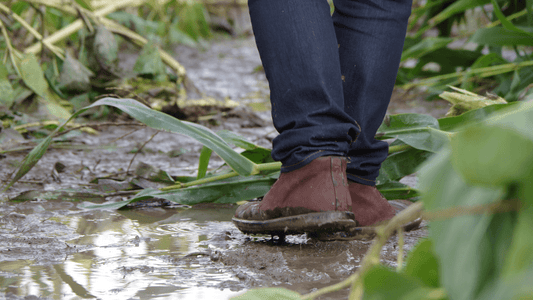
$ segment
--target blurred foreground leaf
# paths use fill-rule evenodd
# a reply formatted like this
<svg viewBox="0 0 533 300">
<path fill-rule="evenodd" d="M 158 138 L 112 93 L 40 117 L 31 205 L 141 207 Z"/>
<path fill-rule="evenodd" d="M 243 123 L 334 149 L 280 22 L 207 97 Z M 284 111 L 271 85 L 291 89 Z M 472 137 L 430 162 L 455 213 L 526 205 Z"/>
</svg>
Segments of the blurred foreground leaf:
<svg viewBox="0 0 533 300">
<path fill-rule="evenodd" d="M 299 293 L 282 288 L 261 288 L 259 289 L 253 289 L 247 292 L 242 295 L 230 298 L 233 300 L 294 300 L 301 299 L 301 295 Z"/>
</svg>

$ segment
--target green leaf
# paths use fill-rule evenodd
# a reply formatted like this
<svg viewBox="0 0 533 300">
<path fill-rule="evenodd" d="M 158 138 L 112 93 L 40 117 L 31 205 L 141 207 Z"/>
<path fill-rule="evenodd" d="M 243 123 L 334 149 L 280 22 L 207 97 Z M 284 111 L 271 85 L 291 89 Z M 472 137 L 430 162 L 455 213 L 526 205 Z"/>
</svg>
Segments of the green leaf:
<svg viewBox="0 0 533 300">
<path fill-rule="evenodd" d="M 179 25 L 180 30 L 186 33 L 194 39 L 197 40 L 201 37 L 207 38 L 211 36 L 210 28 L 206 18 L 206 12 L 202 3 L 185 2 L 187 3 L 183 6 L 178 15 L 179 21 L 178 25 Z"/>
<path fill-rule="evenodd" d="M 512 299 L 529 300 L 533 299 L 533 285 L 530 283 L 533 282 L 533 266 L 529 266 L 528 269 L 520 273 L 505 277 L 487 286 L 477 299 L 480 300 L 489 300 Z"/>
<path fill-rule="evenodd" d="M 0 64 L 0 105 L 3 105 L 9 108 L 13 104 L 14 96 L 14 91 L 9 81 L 8 76 L 8 71 L 5 65 L 4 64 Z"/>
<path fill-rule="evenodd" d="M 382 164 L 378 178 L 376 180 L 377 185 L 383 184 L 389 181 L 396 181 L 408 175 L 415 173 L 420 165 L 423 162 L 433 154 L 423 150 L 412 148 L 405 151 L 391 154 L 387 158 Z"/>
<path fill-rule="evenodd" d="M 531 230 L 533 227 L 533 205 L 531 204 L 533 199 L 529 198 L 528 206 L 520 211 L 517 224 L 512 235 L 511 244 L 506 256 L 505 263 L 503 267 L 503 274 L 508 276 L 512 274 L 518 273 L 524 269 L 533 267 L 533 240 L 531 237 Z M 530 185 L 532 181 L 528 180 L 529 181 L 522 184 Z"/>
<path fill-rule="evenodd" d="M 231 300 L 292 300 L 301 299 L 301 295 L 299 293 L 282 288 L 262 288 L 258 289 L 254 289 L 250 290 L 243 294 L 235 297 L 232 297 Z"/>
<path fill-rule="evenodd" d="M 76 3 L 82 7 L 90 11 L 94 10 L 93 9 L 91 3 L 91 1 L 89 0 L 75 0 Z"/>
<path fill-rule="evenodd" d="M 424 239 L 410 253 L 405 267 L 403 270 L 404 274 L 419 279 L 424 285 L 436 288 L 440 286 L 439 277 L 439 268 L 438 261 L 433 248 L 433 242 L 429 239 Z"/>
<path fill-rule="evenodd" d="M 418 190 L 414 189 L 409 186 L 402 183 L 393 181 L 388 182 L 383 184 L 375 185 L 379 192 L 388 200 L 406 199 L 410 199 L 419 196 Z"/>
<path fill-rule="evenodd" d="M 134 66 L 134 72 L 142 76 L 150 78 L 157 78 L 157 80 L 165 80 L 167 75 L 166 74 L 166 67 L 162 60 L 157 46 L 153 43 L 147 43 L 143 48 Z"/>
<path fill-rule="evenodd" d="M 435 25 L 449 18 L 455 14 L 462 12 L 474 7 L 481 6 L 490 2 L 490 0 L 459 0 L 454 2 L 441 12 L 430 20 L 430 24 L 434 26 Z"/>
<path fill-rule="evenodd" d="M 517 103 L 501 104 L 496 104 L 492 105 L 469 111 L 461 115 L 452 117 L 447 117 L 438 119 L 439 125 L 441 130 L 446 131 L 455 131 L 462 127 L 467 125 L 481 122 L 491 115 L 495 112 L 512 106 L 516 104 Z"/>
<path fill-rule="evenodd" d="M 415 45 L 403 51 L 401 59 L 403 61 L 409 58 L 419 58 L 438 49 L 443 48 L 453 41 L 453 38 L 433 37 L 429 37 L 424 39 Z"/>
<path fill-rule="evenodd" d="M 30 152 L 19 169 L 16 175 L 8 185 L 4 191 L 10 187 L 30 170 L 44 154 L 52 141 L 52 136 L 57 132 L 63 128 L 66 123 L 92 107 L 107 105 L 119 108 L 152 128 L 167 131 L 183 134 L 192 137 L 204 145 L 214 150 L 233 170 L 242 175 L 251 175 L 255 170 L 256 165 L 248 159 L 234 151 L 217 135 L 207 128 L 198 124 L 182 121 L 161 112 L 155 111 L 132 99 L 103 98 L 92 104 L 80 110 L 75 113 Z"/>
<path fill-rule="evenodd" d="M 91 209 L 100 208 L 111 208 L 118 209 L 132 203 L 152 198 L 163 199 L 181 204 L 192 205 L 203 203 L 234 203 L 245 200 L 249 200 L 263 196 L 267 193 L 276 179 L 271 176 L 261 176 L 257 175 L 244 177 L 240 176 L 225 180 L 192 187 L 168 191 L 162 191 L 155 189 L 145 189 L 127 201 L 99 204 L 83 204 L 79 207 Z"/>
<path fill-rule="evenodd" d="M 493 264 L 492 252 L 483 251 L 493 246 L 486 233 L 493 217 L 493 215 L 473 215 L 459 216 L 448 220 L 431 222 L 429 228 L 441 269 L 441 283 L 448 292 L 451 299 L 473 299 L 479 290 L 488 280 L 485 275 L 486 267 Z M 495 202 L 503 197 L 503 189 L 478 187 L 467 184 L 454 169 L 451 163 L 452 151 L 446 148 L 429 160 L 419 173 L 420 187 L 423 192 L 422 200 L 426 210 L 433 211 L 458 206 L 465 206 L 487 204 Z"/>
<path fill-rule="evenodd" d="M 94 76 L 94 73 L 87 68 L 67 52 L 62 68 L 59 80 L 61 87 L 65 89 L 76 93 L 85 92 L 91 90 L 90 77 Z"/>
<path fill-rule="evenodd" d="M 44 74 L 35 56 L 31 53 L 26 53 L 23 57 L 19 63 L 19 69 L 21 73 L 22 79 L 27 87 L 41 97 L 46 99 L 46 95 L 45 93 L 48 88 L 48 85 L 45 78 L 44 79 Z"/>
<path fill-rule="evenodd" d="M 492 6 L 493 4 L 494 13 L 505 29 L 529 35 L 533 38 L 533 34 L 531 34 L 517 27 L 510 22 L 501 11 L 497 1 L 493 0 L 491 0 Z"/>
<path fill-rule="evenodd" d="M 200 179 L 205 177 L 212 152 L 213 152 L 211 149 L 204 146 L 201 151 L 200 154 L 199 160 L 198 171 L 197 179 Z"/>
<path fill-rule="evenodd" d="M 249 175 L 253 172 L 255 164 L 232 149 L 224 140 L 207 128 L 198 124 L 193 123 L 180 120 L 171 116 L 158 111 L 153 110 L 134 100 L 128 99 L 102 98 L 85 109 L 97 106 L 106 105 L 112 106 L 118 108 L 127 113 L 134 118 L 155 129 L 173 132 L 186 135 L 195 139 L 207 147 L 211 149 L 225 161 L 233 170 L 242 175 Z"/>
<path fill-rule="evenodd" d="M 157 168 L 148 164 L 141 162 L 140 162 L 136 168 L 134 173 L 138 176 L 142 177 L 151 181 L 158 182 L 174 184 L 175 182 L 171 176 L 165 171 Z"/>
<path fill-rule="evenodd" d="M 363 299 L 368 300 L 383 300 L 406 299 L 414 300 L 417 299 L 428 299 L 431 295 L 435 294 L 435 290 L 429 287 L 425 287 L 416 277 L 408 276 L 404 274 L 392 271 L 382 266 L 379 265 L 367 271 L 364 275 L 364 292 Z M 440 299 L 440 297 L 436 297 L 436 299 Z"/>
<path fill-rule="evenodd" d="M 103 26 L 98 26 L 94 35 L 88 38 L 88 51 L 88 61 L 88 65 L 90 69 L 96 72 L 103 70 L 113 73 L 116 68 L 118 60 L 118 44 L 113 34 Z"/>
<path fill-rule="evenodd" d="M 457 171 L 464 177 L 467 182 L 487 186 L 503 186 L 523 178 L 528 178 L 533 168 L 533 133 L 531 129 L 533 125 L 533 103 L 527 102 L 512 107 L 494 114 L 484 122 L 467 128 L 457 133 L 457 136 L 452 139 L 452 161 Z"/>
<path fill-rule="evenodd" d="M 242 155 L 247 158 L 253 162 L 257 164 L 269 163 L 274 161 L 271 156 L 271 150 L 266 148 L 258 147 L 258 148 L 251 150 L 246 150 L 240 153 Z"/>
<path fill-rule="evenodd" d="M 250 142 L 243 137 L 233 132 L 226 130 L 222 130 L 217 132 L 217 136 L 218 135 L 228 143 L 236 146 L 246 150 L 252 150 L 260 147 Z"/>
<path fill-rule="evenodd" d="M 412 129 L 431 128 L 439 129 L 439 125 L 437 119 L 429 115 L 409 113 L 410 114 L 404 114 L 390 115 L 386 117 L 384 121 L 378 129 L 378 135 L 383 135 L 390 136 L 403 131 Z"/>
<path fill-rule="evenodd" d="M 533 46 L 533 39 L 531 36 L 531 32 L 525 28 L 519 28 L 523 31 L 527 31 L 527 33 L 511 30 L 501 27 L 493 27 L 491 28 L 486 28 L 478 29 L 470 39 L 469 41 L 475 43 L 484 45 L 499 46 L 507 46 L 522 45 Z"/>
<path fill-rule="evenodd" d="M 52 141 L 52 135 L 59 130 L 56 129 L 51 135 L 46 138 L 34 148 L 28 154 L 23 161 L 21 167 L 17 171 L 17 172 L 13 178 L 9 183 L 4 189 L 4 193 L 8 189 L 17 181 L 33 168 L 33 167 L 40 159 L 44 154 L 50 145 Z M 61 126 L 57 128 L 62 128 Z"/>
<path fill-rule="evenodd" d="M 439 125 L 437 120 L 433 116 L 418 114 L 400 114 L 387 117 L 380 127 L 378 129 L 376 137 L 381 139 L 386 138 L 396 138 L 409 145 L 417 149 L 433 152 L 437 152 L 441 147 L 449 142 L 449 133 L 439 130 Z"/>
</svg>

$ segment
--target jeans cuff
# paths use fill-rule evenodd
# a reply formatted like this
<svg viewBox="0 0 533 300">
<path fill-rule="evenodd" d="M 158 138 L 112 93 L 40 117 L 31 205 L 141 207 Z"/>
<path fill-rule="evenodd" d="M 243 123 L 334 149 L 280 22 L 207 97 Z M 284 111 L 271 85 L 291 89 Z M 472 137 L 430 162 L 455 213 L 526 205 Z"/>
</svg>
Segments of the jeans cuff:
<svg viewBox="0 0 533 300">
<path fill-rule="evenodd" d="M 312 153 L 307 156 L 303 159 L 297 162 L 282 162 L 281 172 L 284 173 L 292 171 L 300 168 L 308 164 L 318 157 L 327 156 L 335 156 L 346 157 L 345 153 L 340 153 L 335 151 L 325 150 L 319 150 L 317 151 Z"/>
<path fill-rule="evenodd" d="M 358 176 L 353 174 L 347 173 L 347 176 L 348 180 L 361 184 L 369 186 L 375 186 L 376 184 L 375 178 L 366 178 Z"/>
</svg>

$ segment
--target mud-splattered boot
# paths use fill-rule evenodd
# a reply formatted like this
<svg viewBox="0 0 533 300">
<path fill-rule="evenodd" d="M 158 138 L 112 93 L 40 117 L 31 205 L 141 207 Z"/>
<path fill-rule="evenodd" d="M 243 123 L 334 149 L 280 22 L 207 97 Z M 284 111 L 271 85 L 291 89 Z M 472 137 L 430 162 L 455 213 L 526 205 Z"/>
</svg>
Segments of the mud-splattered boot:
<svg viewBox="0 0 533 300">
<path fill-rule="evenodd" d="M 342 157 L 325 156 L 320 157 L 303 167 L 293 171 L 281 174 L 279 178 L 268 193 L 264 197 L 262 201 L 249 202 L 237 208 L 233 222 L 243 233 L 281 235 L 290 234 L 299 234 L 307 232 L 335 232 L 357 226 L 352 210 L 352 206 L 346 174 L 347 159 Z"/>
</svg>

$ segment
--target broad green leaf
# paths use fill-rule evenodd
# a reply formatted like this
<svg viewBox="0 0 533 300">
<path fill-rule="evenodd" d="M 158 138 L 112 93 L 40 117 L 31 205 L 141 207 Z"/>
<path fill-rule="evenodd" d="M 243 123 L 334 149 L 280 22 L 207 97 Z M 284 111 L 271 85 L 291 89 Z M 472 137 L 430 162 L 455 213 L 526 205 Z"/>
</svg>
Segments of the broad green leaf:
<svg viewBox="0 0 533 300">
<path fill-rule="evenodd" d="M 135 173 L 138 176 L 142 177 L 151 181 L 158 182 L 174 184 L 175 182 L 171 176 L 165 171 L 145 163 L 141 162 L 136 166 Z"/>
<path fill-rule="evenodd" d="M 476 300 L 496 300 L 505 299 L 528 300 L 533 299 L 533 278 L 533 266 L 530 265 L 525 271 L 505 277 L 501 278 L 497 281 L 492 283 L 491 285 L 487 285 L 486 289 L 480 295 Z"/>
<path fill-rule="evenodd" d="M 218 135 L 228 143 L 236 146 L 246 150 L 252 150 L 260 147 L 250 142 L 243 137 L 233 132 L 226 130 L 222 130 L 217 132 L 217 136 Z"/>
<path fill-rule="evenodd" d="M 379 192 L 388 200 L 406 199 L 410 199 L 419 196 L 419 193 L 417 189 L 412 188 L 409 186 L 399 182 L 390 181 L 384 184 L 376 185 Z"/>
<path fill-rule="evenodd" d="M 525 136 L 511 129 L 494 126 L 475 126 L 460 131 L 452 141 L 453 151 L 452 162 L 457 171 L 470 183 L 487 186 L 501 185 L 505 185 L 525 177 L 533 171 L 533 139 L 529 139 Z"/>
<path fill-rule="evenodd" d="M 271 150 L 261 147 L 250 142 L 243 137 L 233 132 L 225 130 L 217 131 L 217 135 L 218 135 L 225 140 L 228 144 L 232 144 L 246 150 L 240 154 L 258 164 L 261 163 L 266 163 L 275 161 L 271 157 Z"/>
<path fill-rule="evenodd" d="M 201 37 L 206 38 L 212 35 L 211 33 L 209 25 L 206 19 L 206 13 L 204 7 L 202 3 L 187 2 L 180 11 L 178 15 L 179 21 L 178 25 L 179 25 L 180 30 L 186 33 L 194 39 L 197 40 Z"/>
<path fill-rule="evenodd" d="M 30 170 L 44 154 L 48 148 L 52 140 L 52 136 L 64 127 L 64 125 L 74 118 L 93 107 L 107 105 L 119 108 L 133 117 L 153 128 L 183 134 L 192 137 L 204 145 L 214 150 L 233 170 L 242 175 L 249 175 L 253 173 L 255 164 L 229 147 L 222 139 L 206 127 L 193 123 L 182 121 L 163 113 L 153 110 L 134 100 L 130 99 L 103 98 L 92 104 L 76 112 L 67 120 L 31 151 L 26 157 L 22 165 L 13 179 L 7 186 L 4 191 L 10 187 Z"/>
<path fill-rule="evenodd" d="M 527 18 L 528 26 L 533 26 L 533 0 L 526 0 L 526 2 Z"/>
<path fill-rule="evenodd" d="M 507 276 L 518 273 L 524 269 L 533 267 L 533 240 L 531 237 L 531 231 L 533 227 L 533 209 L 532 200 L 530 197 L 530 200 L 526 207 L 521 210 L 519 214 L 517 225 L 514 229 L 512 240 L 503 268 L 503 273 Z M 528 182 L 524 182 L 523 184 L 531 185 L 531 181 L 528 180 Z"/>
<path fill-rule="evenodd" d="M 492 247 L 490 239 L 486 234 L 493 216 L 486 215 L 474 215 L 458 216 L 448 220 L 431 222 L 429 228 L 441 269 L 440 273 L 441 283 L 448 293 L 451 299 L 473 299 L 480 288 L 486 284 L 488 279 L 485 274 L 487 266 L 491 266 L 493 262 L 492 253 L 482 250 Z M 433 211 L 458 206 L 467 206 L 493 203 L 503 196 L 503 189 L 475 187 L 467 184 L 459 175 L 451 164 L 452 151 L 446 148 L 429 160 L 419 173 L 420 187 L 423 192 L 422 200 L 426 210 Z"/>
<path fill-rule="evenodd" d="M 453 41 L 453 38 L 433 37 L 429 37 L 424 39 L 415 45 L 403 51 L 401 59 L 403 61 L 409 58 L 419 58 L 425 55 L 438 49 L 443 48 Z"/>
<path fill-rule="evenodd" d="M 484 120 L 495 112 L 517 104 L 518 103 L 511 103 L 507 104 L 496 104 L 477 109 L 470 111 L 458 116 L 451 117 L 447 117 L 438 119 L 439 125 L 441 130 L 446 131 L 455 131 L 464 126 L 480 122 Z"/>
<path fill-rule="evenodd" d="M 51 135 L 46 138 L 34 148 L 28 154 L 23 161 L 21 167 L 17 171 L 17 172 L 13 178 L 9 183 L 4 189 L 4 193 L 8 189 L 17 181 L 33 168 L 33 167 L 40 159 L 44 154 L 50 145 L 52 141 L 52 136 L 59 129 L 56 129 Z"/>
<path fill-rule="evenodd" d="M 527 102 L 509 107 L 494 114 L 483 122 L 469 127 L 459 132 L 452 140 L 453 152 L 452 161 L 456 169 L 468 182 L 487 186 L 504 185 L 522 178 L 528 178 L 533 168 L 533 156 L 531 156 L 533 149 L 533 103 Z M 501 159 L 511 157 L 513 159 Z"/>
<path fill-rule="evenodd" d="M 405 151 L 391 154 L 387 158 L 382 164 L 378 178 L 376 180 L 377 185 L 383 184 L 389 181 L 396 181 L 408 175 L 415 173 L 422 162 L 423 162 L 433 154 L 423 150 L 412 148 Z"/>
<path fill-rule="evenodd" d="M 78 61 L 67 52 L 67 54 L 64 61 L 59 79 L 62 88 L 77 93 L 89 91 L 91 89 L 90 78 L 95 74 L 87 68 Z"/>
<path fill-rule="evenodd" d="M 488 0 L 459 0 L 454 2 L 441 12 L 430 20 L 430 24 L 434 26 L 435 25 L 449 18 L 453 15 L 467 10 L 475 7 L 484 5 L 491 2 Z"/>
<path fill-rule="evenodd" d="M 134 72 L 140 75 L 145 77 L 154 78 L 158 80 L 166 80 L 166 67 L 162 60 L 157 46 L 153 43 L 147 43 L 143 48 L 134 66 Z"/>
<path fill-rule="evenodd" d="M 267 163 L 274 162 L 274 161 L 271 156 L 271 150 L 266 148 L 258 147 L 258 148 L 251 150 L 246 150 L 240 153 L 242 155 L 247 158 L 253 162 L 257 164 Z"/>
<path fill-rule="evenodd" d="M 129 200 L 111 203 L 97 204 L 82 204 L 81 207 L 90 209 L 99 208 L 113 208 L 118 209 L 132 203 L 152 198 L 163 199 L 181 204 L 192 205 L 203 203 L 234 203 L 245 200 L 250 200 L 265 195 L 275 181 L 271 176 L 253 176 L 243 177 L 239 176 L 228 180 L 218 181 L 198 186 L 168 191 L 162 191 L 155 189 L 145 189 Z"/>
<path fill-rule="evenodd" d="M 0 64 L 0 104 L 9 108 L 13 103 L 14 97 L 14 91 L 8 79 L 8 71 L 5 65 L 4 64 Z"/>
<path fill-rule="evenodd" d="M 118 44 L 113 34 L 103 26 L 96 27 L 96 33 L 88 38 L 88 53 L 87 57 L 88 61 L 88 65 L 90 69 L 96 72 L 102 70 L 112 72 L 116 69 L 116 65 L 118 61 Z"/>
<path fill-rule="evenodd" d="M 520 33 L 528 34 L 529 35 L 533 38 L 533 34 L 527 32 L 523 30 L 518 28 L 509 21 L 501 11 L 497 1 L 493 0 L 491 0 L 491 2 L 493 6 L 494 13 L 505 29 L 514 31 Z"/>
<path fill-rule="evenodd" d="M 171 116 L 158 111 L 152 110 L 144 105 L 132 99 L 125 99 L 103 98 L 85 109 L 97 106 L 106 105 L 112 106 L 118 108 L 127 113 L 134 118 L 155 129 L 173 132 L 186 135 L 195 139 L 207 147 L 213 150 L 218 155 L 233 169 L 238 173 L 242 175 L 251 175 L 255 164 L 246 158 L 234 151 L 224 140 L 207 128 L 198 124 L 179 120 Z"/>
<path fill-rule="evenodd" d="M 429 239 L 424 239 L 410 253 L 405 267 L 403 270 L 404 274 L 419 279 L 424 285 L 436 288 L 440 286 L 439 275 L 439 267 L 437 258 L 435 255 L 433 247 L 433 242 Z"/>
<path fill-rule="evenodd" d="M 418 278 L 395 272 L 382 266 L 379 265 L 367 271 L 364 275 L 364 291 L 363 300 L 383 300 L 406 299 L 414 300 L 419 299 L 428 299 L 430 295 L 434 294 L 434 290 L 430 287 L 425 287 Z M 436 299 L 441 299 L 437 297 Z"/>
<path fill-rule="evenodd" d="M 450 134 L 438 129 L 439 127 L 438 121 L 433 116 L 418 114 L 400 114 L 386 117 L 386 118 L 382 124 L 378 129 L 376 137 L 381 139 L 388 138 L 396 138 L 409 145 L 417 149 L 433 152 L 437 152 L 441 147 L 449 142 Z"/>
<path fill-rule="evenodd" d="M 200 154 L 199 160 L 198 171 L 197 179 L 200 179 L 205 177 L 212 152 L 213 151 L 209 148 L 204 146 L 201 151 Z"/>
<path fill-rule="evenodd" d="M 48 85 L 45 78 L 44 79 L 44 74 L 36 58 L 32 53 L 24 54 L 22 59 L 19 63 L 19 69 L 21 73 L 22 79 L 27 87 L 28 87 L 34 92 L 42 98 L 46 99 L 46 95 L 45 93 L 48 88 Z"/>
<path fill-rule="evenodd" d="M 410 114 L 404 114 L 390 115 L 386 117 L 384 121 L 381 125 L 377 130 L 378 136 L 382 135 L 386 135 L 388 136 L 393 135 L 397 132 L 402 132 L 406 130 L 415 129 L 426 128 L 430 127 L 431 128 L 439 129 L 439 125 L 437 119 L 429 115 L 409 113 Z"/>
<path fill-rule="evenodd" d="M 258 289 L 253 289 L 248 291 L 241 295 L 237 296 L 231 298 L 231 300 L 294 300 L 301 299 L 301 295 L 299 293 L 282 288 L 262 288 Z"/>
<path fill-rule="evenodd" d="M 493 27 L 491 28 L 486 28 L 478 29 L 470 39 L 470 42 L 476 43 L 484 45 L 501 46 L 507 46 L 522 45 L 533 46 L 533 39 L 531 35 L 533 30 L 528 30 L 525 28 L 519 28 L 524 31 L 527 31 L 527 33 L 519 32 L 511 30 L 501 27 Z"/>
<path fill-rule="evenodd" d="M 91 1 L 89 0 L 75 0 L 76 3 L 82 7 L 88 10 L 92 11 L 93 9 L 91 3 Z"/>
<path fill-rule="evenodd" d="M 45 107 L 49 114 L 49 118 L 67 119 L 71 116 L 70 110 L 72 106 L 69 102 L 65 100 L 60 98 L 57 94 L 53 92 L 48 88 L 45 92 L 45 98 L 39 98 L 40 103 Z M 45 115 L 40 117 L 45 118 Z"/>
</svg>

